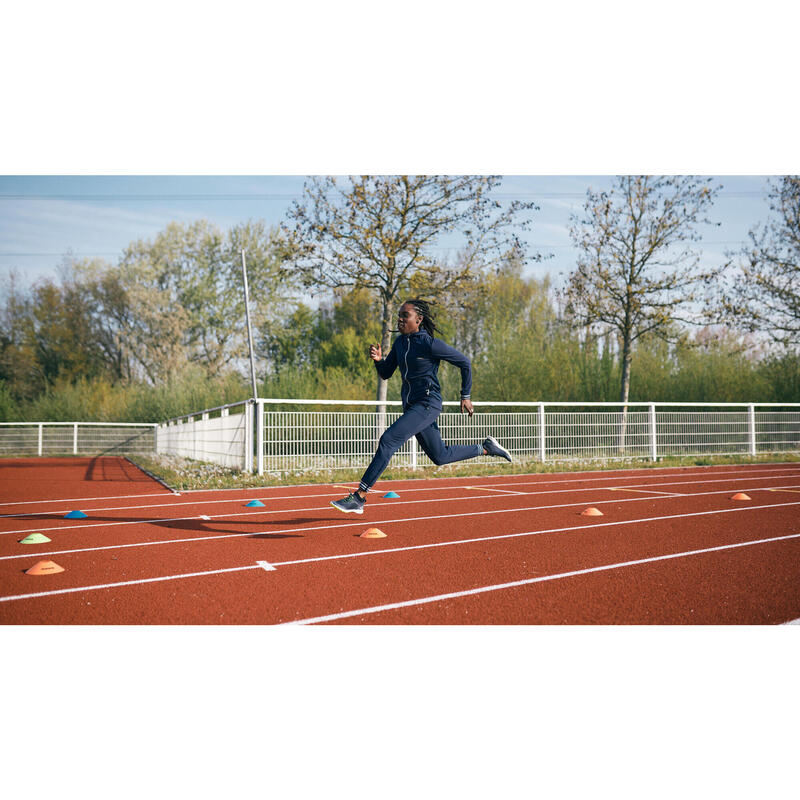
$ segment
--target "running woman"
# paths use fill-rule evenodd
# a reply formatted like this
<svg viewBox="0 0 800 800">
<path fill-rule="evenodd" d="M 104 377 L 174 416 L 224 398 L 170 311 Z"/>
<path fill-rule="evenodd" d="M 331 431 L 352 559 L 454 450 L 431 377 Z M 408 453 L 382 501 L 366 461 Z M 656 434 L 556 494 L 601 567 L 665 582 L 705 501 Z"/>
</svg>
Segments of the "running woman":
<svg viewBox="0 0 800 800">
<path fill-rule="evenodd" d="M 403 302 L 398 314 L 398 331 L 401 335 L 396 338 L 387 357 L 383 360 L 380 345 L 371 345 L 369 353 L 381 378 L 389 379 L 399 365 L 402 381 L 401 393 L 403 413 L 381 436 L 377 451 L 361 480 L 358 489 L 343 499 L 332 501 L 331 505 L 343 512 L 362 514 L 366 501 L 366 495 L 386 468 L 392 456 L 406 441 L 415 436 L 424 453 L 436 466 L 486 455 L 512 460 L 510 453 L 489 435 L 480 445 L 447 445 L 442 440 L 437 420 L 442 411 L 441 389 L 437 376 L 440 361 L 445 360 L 461 369 L 461 411 L 473 415 L 474 411 L 470 396 L 472 380 L 470 359 L 434 336 L 437 329 L 428 303 L 417 298 Z"/>
</svg>

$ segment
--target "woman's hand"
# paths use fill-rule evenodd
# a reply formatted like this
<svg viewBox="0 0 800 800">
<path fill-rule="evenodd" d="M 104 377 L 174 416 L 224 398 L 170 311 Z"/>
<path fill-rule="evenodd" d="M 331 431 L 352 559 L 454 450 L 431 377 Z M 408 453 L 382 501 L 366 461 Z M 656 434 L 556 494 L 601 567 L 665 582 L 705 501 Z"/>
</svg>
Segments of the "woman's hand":
<svg viewBox="0 0 800 800">
<path fill-rule="evenodd" d="M 462 413 L 467 413 L 471 417 L 474 412 L 473 406 L 469 398 L 461 398 L 461 409 Z"/>
<path fill-rule="evenodd" d="M 380 344 L 374 345 L 370 345 L 369 351 L 369 355 L 372 360 L 378 362 L 382 360 L 382 353 Z"/>
</svg>

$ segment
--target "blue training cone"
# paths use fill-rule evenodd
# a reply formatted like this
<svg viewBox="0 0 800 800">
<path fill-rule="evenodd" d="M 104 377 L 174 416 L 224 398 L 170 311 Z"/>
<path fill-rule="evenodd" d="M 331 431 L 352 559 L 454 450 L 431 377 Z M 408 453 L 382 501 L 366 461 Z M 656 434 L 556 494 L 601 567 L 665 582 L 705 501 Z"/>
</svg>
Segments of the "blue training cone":
<svg viewBox="0 0 800 800">
<path fill-rule="evenodd" d="M 83 512 L 79 510 L 73 510 L 68 513 L 63 517 L 66 519 L 84 519 L 88 516 Z"/>
<path fill-rule="evenodd" d="M 396 492 L 392 491 L 391 491 L 382 496 L 384 497 L 382 498 L 399 498 L 399 496 Z"/>
<path fill-rule="evenodd" d="M 246 507 L 263 507 L 264 505 L 260 500 L 256 499 L 254 499 L 246 504 Z"/>
</svg>

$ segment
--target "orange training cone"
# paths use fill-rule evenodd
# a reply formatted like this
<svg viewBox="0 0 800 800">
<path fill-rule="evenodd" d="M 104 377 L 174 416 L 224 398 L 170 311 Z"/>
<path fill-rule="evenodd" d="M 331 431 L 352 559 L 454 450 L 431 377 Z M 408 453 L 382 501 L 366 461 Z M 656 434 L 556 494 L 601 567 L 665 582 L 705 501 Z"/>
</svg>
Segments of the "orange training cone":
<svg viewBox="0 0 800 800">
<path fill-rule="evenodd" d="M 386 538 L 387 535 L 379 529 L 372 527 L 374 528 L 369 528 L 361 534 L 360 533 L 360 538 Z"/>
<path fill-rule="evenodd" d="M 749 500 L 751 499 L 747 494 L 740 492 L 735 494 L 729 499 L 736 500 Z"/>
<path fill-rule="evenodd" d="M 590 507 L 581 512 L 581 515 L 586 516 L 603 516 L 603 512 L 598 509 L 594 507 Z"/>
<path fill-rule="evenodd" d="M 24 572 L 25 574 L 32 575 L 42 575 L 59 573 L 65 571 L 64 568 L 52 561 L 48 560 L 43 560 L 38 562 L 32 567 Z"/>
</svg>

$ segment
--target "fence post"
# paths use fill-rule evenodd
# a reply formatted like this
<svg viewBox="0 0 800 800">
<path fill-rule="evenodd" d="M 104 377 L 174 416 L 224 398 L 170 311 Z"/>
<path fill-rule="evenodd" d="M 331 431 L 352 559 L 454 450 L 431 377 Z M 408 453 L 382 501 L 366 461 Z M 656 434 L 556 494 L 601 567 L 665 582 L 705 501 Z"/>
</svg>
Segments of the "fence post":
<svg viewBox="0 0 800 800">
<path fill-rule="evenodd" d="M 76 422 L 73 427 L 74 427 L 73 434 L 73 455 L 77 455 L 78 449 L 77 451 L 78 435 L 78 423 Z"/>
<path fill-rule="evenodd" d="M 153 429 L 153 452 L 158 455 L 158 432 L 161 426 L 160 424 L 154 424 Z"/>
<path fill-rule="evenodd" d="M 262 475 L 264 471 L 264 453 L 265 449 L 264 434 L 264 404 L 262 400 L 256 400 L 256 412 L 257 416 L 256 425 L 257 433 L 256 437 L 257 455 L 257 474 Z"/>
<path fill-rule="evenodd" d="M 253 472 L 253 401 L 247 401 L 245 405 L 245 409 L 244 413 L 245 417 L 245 440 L 244 444 L 245 448 L 244 469 L 247 472 Z"/>
<path fill-rule="evenodd" d="M 43 451 L 43 424 L 39 422 L 38 427 L 38 455 L 42 457 Z"/>
<path fill-rule="evenodd" d="M 654 404 L 650 404 L 649 409 L 650 446 L 651 454 L 651 460 L 655 462 L 657 458 L 656 423 L 656 413 Z"/>
<path fill-rule="evenodd" d="M 545 407 L 543 403 L 539 403 L 538 409 L 539 437 L 539 451 L 540 461 L 544 464 L 546 457 L 545 426 Z"/>
<path fill-rule="evenodd" d="M 749 451 L 751 456 L 756 456 L 755 415 L 754 404 L 750 404 L 748 407 L 748 422 L 749 444 Z"/>
</svg>

